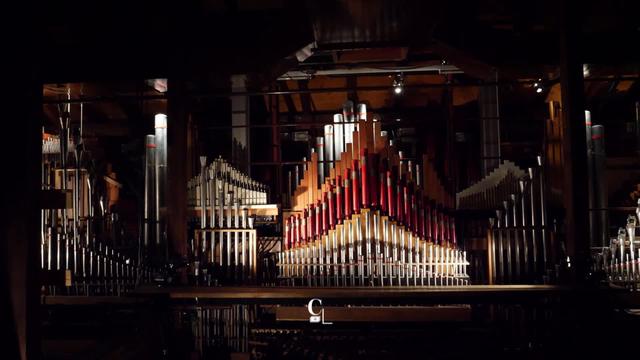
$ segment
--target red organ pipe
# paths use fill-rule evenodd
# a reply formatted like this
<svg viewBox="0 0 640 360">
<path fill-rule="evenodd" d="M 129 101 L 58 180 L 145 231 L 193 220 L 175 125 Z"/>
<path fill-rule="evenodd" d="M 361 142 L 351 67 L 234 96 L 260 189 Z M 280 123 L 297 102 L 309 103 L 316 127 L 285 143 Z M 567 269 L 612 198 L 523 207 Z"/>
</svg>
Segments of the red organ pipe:
<svg viewBox="0 0 640 360">
<path fill-rule="evenodd" d="M 452 242 L 454 246 L 457 246 L 457 241 L 455 229 L 455 219 L 452 215 L 450 218 L 450 231 L 452 239 Z"/>
<path fill-rule="evenodd" d="M 404 214 L 403 196 L 402 185 L 401 184 L 402 180 L 401 180 L 397 182 L 396 187 L 395 197 L 396 199 L 396 211 L 397 219 L 400 224 L 404 224 L 404 219 L 403 212 Z"/>
<path fill-rule="evenodd" d="M 440 214 L 441 218 L 440 219 L 441 232 L 441 236 L 442 244 L 443 242 L 446 246 L 448 243 L 448 235 L 447 228 L 445 225 L 445 220 L 446 214 L 445 216 L 444 211 L 441 211 Z"/>
<path fill-rule="evenodd" d="M 394 193 L 393 189 L 392 176 L 392 172 L 387 170 L 386 175 L 386 185 L 388 209 L 388 213 L 389 217 L 393 219 L 396 216 L 395 211 L 395 204 L 393 194 Z"/>
<path fill-rule="evenodd" d="M 315 233 L 319 236 L 323 235 L 321 220 L 322 204 L 320 200 L 318 200 L 315 208 L 315 212 L 314 217 L 315 215 L 315 222 L 314 220 L 315 226 Z"/>
<path fill-rule="evenodd" d="M 309 225 L 310 238 L 313 240 L 319 234 L 316 232 L 315 215 L 315 207 L 312 203 L 310 206 L 308 221 Z"/>
<path fill-rule="evenodd" d="M 332 193 L 333 189 L 329 189 L 327 198 L 328 200 L 328 223 L 329 229 L 334 229 L 335 227 L 335 202 L 333 198 L 333 194 Z"/>
<path fill-rule="evenodd" d="M 369 174 L 368 178 L 369 182 L 370 203 L 373 208 L 377 208 L 379 203 L 378 200 L 379 196 L 378 193 L 378 177 L 376 171 L 378 168 L 378 155 L 374 153 L 369 153 L 368 168 Z"/>
<path fill-rule="evenodd" d="M 296 226 L 295 224 L 296 220 L 295 216 L 291 215 L 290 218 L 290 234 L 289 241 L 290 239 L 289 247 L 293 247 L 297 246 L 296 241 Z"/>
<path fill-rule="evenodd" d="M 418 233 L 418 219 L 417 214 L 418 214 L 416 201 L 416 197 L 415 193 L 411 193 L 411 207 L 412 227 L 412 232 L 417 235 Z"/>
<path fill-rule="evenodd" d="M 289 243 L 290 239 L 289 237 L 290 233 L 289 226 L 289 219 L 285 219 L 285 224 L 284 239 L 283 243 L 285 250 L 288 250 L 289 248 Z"/>
<path fill-rule="evenodd" d="M 379 170 L 379 185 L 380 207 L 381 211 L 384 215 L 388 213 L 387 200 L 387 178 L 386 180 L 387 174 L 386 169 L 383 163 L 381 162 Z"/>
<path fill-rule="evenodd" d="M 425 213 L 424 200 L 420 195 L 418 198 L 418 211 L 417 215 L 418 219 L 418 229 L 419 235 L 423 240 L 427 239 L 426 235 L 425 226 Z"/>
<path fill-rule="evenodd" d="M 358 181 L 358 174 L 359 164 L 358 160 L 354 159 L 352 164 L 353 166 L 351 174 L 351 180 L 352 178 L 351 186 L 351 190 L 353 198 L 352 197 L 353 213 L 356 214 L 360 214 L 360 200 L 359 202 L 360 191 Z"/>
<path fill-rule="evenodd" d="M 336 180 L 336 223 L 338 224 L 342 223 L 344 210 L 343 205 L 342 182 L 341 175 L 337 175 Z"/>
<path fill-rule="evenodd" d="M 403 215 L 406 225 L 408 229 L 411 229 L 412 225 L 412 217 L 410 211 L 410 204 L 409 187 L 407 183 L 403 184 L 402 192 L 404 209 Z"/>
<path fill-rule="evenodd" d="M 434 244 L 440 244 L 438 221 L 437 222 L 438 216 L 438 210 L 437 206 L 433 206 L 432 209 L 431 225 L 432 227 L 432 237 Z"/>
<path fill-rule="evenodd" d="M 296 246 L 300 246 L 301 237 L 300 226 L 301 222 L 300 219 L 300 215 L 299 213 L 296 217 Z"/>
<path fill-rule="evenodd" d="M 301 242 L 306 245 L 307 237 L 307 221 L 308 213 L 307 209 L 303 209 L 303 214 L 300 225 L 301 235 Z"/>
<path fill-rule="evenodd" d="M 368 159 L 368 152 L 366 148 L 363 148 L 360 155 L 361 159 L 360 167 L 361 193 L 361 202 L 363 207 L 368 207 L 370 204 L 369 193 L 368 176 L 369 176 L 367 167 Z"/>
<path fill-rule="evenodd" d="M 432 242 L 434 241 L 432 235 L 432 228 L 431 215 L 432 217 L 431 210 L 431 206 L 429 202 L 425 198 L 425 216 L 424 220 L 425 224 L 425 231 L 428 241 Z"/>
<path fill-rule="evenodd" d="M 352 199 L 350 181 L 351 183 L 351 172 L 349 168 L 345 168 L 344 173 L 344 214 L 346 219 L 350 219 L 352 214 L 351 205 L 351 197 Z"/>
<path fill-rule="evenodd" d="M 325 192 L 323 193 L 322 210 L 322 234 L 326 234 L 328 230 L 328 208 L 327 193 Z"/>
</svg>

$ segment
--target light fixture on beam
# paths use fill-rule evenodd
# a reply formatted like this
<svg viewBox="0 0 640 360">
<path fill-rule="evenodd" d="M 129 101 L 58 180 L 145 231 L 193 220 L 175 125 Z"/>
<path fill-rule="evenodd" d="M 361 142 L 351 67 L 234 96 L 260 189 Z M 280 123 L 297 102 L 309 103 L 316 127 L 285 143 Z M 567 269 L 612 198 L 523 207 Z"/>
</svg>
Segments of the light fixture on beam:
<svg viewBox="0 0 640 360">
<path fill-rule="evenodd" d="M 399 95 L 401 95 L 403 91 L 404 79 L 403 74 L 401 73 L 397 73 L 399 74 L 396 74 L 393 81 L 393 86 L 392 84 L 394 94 Z"/>
<path fill-rule="evenodd" d="M 535 82 L 534 81 L 533 86 L 535 90 L 535 92 L 539 94 L 543 92 L 544 88 L 542 84 L 542 79 L 540 78 Z"/>
</svg>

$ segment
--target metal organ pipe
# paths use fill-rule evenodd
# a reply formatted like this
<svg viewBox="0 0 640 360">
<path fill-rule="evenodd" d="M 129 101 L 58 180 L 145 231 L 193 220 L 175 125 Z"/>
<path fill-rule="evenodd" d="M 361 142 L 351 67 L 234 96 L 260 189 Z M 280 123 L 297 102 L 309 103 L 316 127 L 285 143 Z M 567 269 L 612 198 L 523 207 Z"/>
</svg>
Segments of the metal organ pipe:
<svg viewBox="0 0 640 360">
<path fill-rule="evenodd" d="M 151 229 L 150 228 L 151 224 L 155 222 L 155 173 L 155 152 L 156 148 L 155 139 L 155 135 L 147 135 L 145 138 L 145 160 L 144 177 L 145 181 L 144 194 L 144 224 L 143 235 L 145 247 L 149 245 L 149 241 L 151 233 Z"/>
<path fill-rule="evenodd" d="M 595 175 L 594 173 L 593 150 L 592 129 L 591 114 L 589 110 L 585 110 L 585 127 L 587 151 L 587 168 L 588 174 L 587 178 L 588 184 L 589 224 L 589 233 L 591 246 L 595 246 L 596 242 L 597 232 L 598 232 L 597 227 L 595 196 L 595 192 L 596 192 L 594 180 Z"/>
<path fill-rule="evenodd" d="M 161 218 L 161 209 L 165 207 L 166 196 L 167 174 L 167 116 L 164 114 L 156 114 L 154 119 L 155 135 L 155 142 L 156 146 L 155 151 L 155 167 L 156 171 L 155 176 L 155 226 L 155 245 L 159 246 L 164 243 L 164 233 L 165 219 Z"/>
</svg>

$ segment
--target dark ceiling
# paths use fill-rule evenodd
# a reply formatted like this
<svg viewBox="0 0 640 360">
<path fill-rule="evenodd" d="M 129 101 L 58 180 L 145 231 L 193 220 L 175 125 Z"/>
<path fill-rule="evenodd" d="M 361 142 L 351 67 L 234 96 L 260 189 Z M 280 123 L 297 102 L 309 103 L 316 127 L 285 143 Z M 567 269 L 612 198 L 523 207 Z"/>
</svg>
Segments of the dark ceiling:
<svg viewBox="0 0 640 360">
<path fill-rule="evenodd" d="M 314 41 L 319 51 L 337 51 L 345 49 L 406 46 L 413 52 L 430 53 L 449 60 L 460 67 L 482 72 L 482 66 L 503 68 L 516 74 L 539 71 L 539 67 L 558 64 L 557 31 L 564 23 L 557 11 L 559 1 L 519 1 L 497 0 L 458 1 L 383 0 L 223 0 L 177 1 L 71 0 L 44 2 L 40 8 L 42 49 L 40 67 L 45 82 L 183 77 L 215 83 L 233 73 L 254 73 L 268 81 L 296 64 L 290 60 L 295 51 Z M 573 1 L 568 0 L 570 15 L 580 19 L 582 31 L 580 48 L 587 63 L 626 64 L 639 62 L 637 46 L 640 42 L 640 1 Z"/>
</svg>

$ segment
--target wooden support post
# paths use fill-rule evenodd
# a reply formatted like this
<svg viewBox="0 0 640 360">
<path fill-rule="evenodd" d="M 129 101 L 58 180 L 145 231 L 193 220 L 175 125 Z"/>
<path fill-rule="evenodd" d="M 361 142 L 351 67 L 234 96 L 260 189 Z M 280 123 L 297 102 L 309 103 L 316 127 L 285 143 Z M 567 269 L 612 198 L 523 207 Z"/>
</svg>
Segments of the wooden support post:
<svg viewBox="0 0 640 360">
<path fill-rule="evenodd" d="M 187 106 L 187 100 L 185 96 L 185 84 L 183 79 L 169 79 L 168 85 L 169 89 L 167 139 L 168 146 L 167 171 L 166 215 L 168 244 L 172 253 L 179 258 L 187 257 L 187 201 L 186 186 L 188 178 L 187 169 L 185 158 L 189 156 L 187 152 L 187 129 L 189 113 Z"/>
<path fill-rule="evenodd" d="M 563 119 L 564 199 L 566 214 L 567 253 L 571 266 L 573 281 L 580 282 L 584 280 L 587 269 L 587 263 L 589 256 L 589 238 L 587 233 L 588 215 L 588 195 L 586 144 L 584 114 L 584 89 L 583 66 L 581 54 L 579 32 L 580 6 L 569 0 L 562 0 L 560 6 L 560 67 Z M 570 8 L 570 4 L 576 4 Z"/>
<path fill-rule="evenodd" d="M 40 203 L 42 147 L 42 85 L 34 75 L 34 71 L 29 63 L 13 63 L 12 59 L 6 67 L 13 70 L 7 73 L 9 93 L 6 119 L 13 119 L 3 142 L 6 169 L 11 169 L 12 175 L 6 177 L 2 187 L 1 206 L 3 215 L 0 219 L 0 289 L 0 317 L 4 336 L 2 357 L 8 359 L 33 359 L 40 358 L 40 285 L 39 243 L 40 239 Z M 19 61 L 35 57 L 34 53 L 24 57 L 18 57 Z M 29 40 L 20 39 L 27 45 Z M 30 51 L 28 46 L 22 50 Z"/>
</svg>

